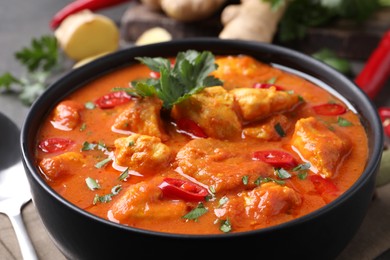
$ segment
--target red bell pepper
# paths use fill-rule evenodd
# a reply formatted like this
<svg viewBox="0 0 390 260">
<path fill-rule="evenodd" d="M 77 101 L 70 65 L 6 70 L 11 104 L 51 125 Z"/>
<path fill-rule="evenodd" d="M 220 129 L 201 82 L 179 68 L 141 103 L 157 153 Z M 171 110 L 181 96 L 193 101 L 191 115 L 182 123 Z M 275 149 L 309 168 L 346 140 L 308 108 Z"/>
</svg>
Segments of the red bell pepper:
<svg viewBox="0 0 390 260">
<path fill-rule="evenodd" d="M 66 150 L 69 147 L 75 143 L 72 140 L 63 138 L 48 138 L 50 139 L 42 140 L 38 145 L 38 147 L 44 152 L 49 153 L 53 153 Z"/>
<path fill-rule="evenodd" d="M 322 104 L 314 106 L 313 107 L 314 112 L 319 115 L 332 116 L 344 114 L 346 112 L 346 108 L 343 106 L 339 104 L 335 103 L 324 103 L 326 104 Z"/>
<path fill-rule="evenodd" d="M 260 160 L 273 166 L 279 168 L 292 168 L 298 165 L 295 159 L 290 153 L 282 151 L 276 150 L 268 150 L 266 151 L 258 151 L 254 152 L 252 158 L 256 160 Z"/>
<path fill-rule="evenodd" d="M 116 106 L 124 104 L 130 101 L 131 100 L 131 96 L 129 95 L 124 91 L 118 91 L 114 92 L 111 92 L 99 98 L 95 101 L 96 106 L 97 106 L 102 109 L 107 109 L 112 108 Z"/>
<path fill-rule="evenodd" d="M 197 202 L 204 201 L 206 197 L 209 193 L 207 189 L 204 187 L 188 180 L 172 178 L 164 178 L 163 182 L 158 186 L 161 189 L 164 196 L 172 198 L 181 199 L 185 201 L 190 201 Z"/>
<path fill-rule="evenodd" d="M 368 59 L 362 70 L 355 79 L 355 83 L 372 99 L 377 95 L 390 75 L 390 29 L 384 35 L 379 43 L 377 48 L 374 50 Z"/>
<path fill-rule="evenodd" d="M 126 2 L 131 1 L 129 0 L 75 0 L 69 4 L 56 13 L 53 17 L 51 21 L 50 26 L 52 29 L 56 29 L 62 22 L 64 19 L 70 15 L 86 9 L 91 10 L 89 11 L 94 11 L 105 8 L 120 4 Z"/>
</svg>

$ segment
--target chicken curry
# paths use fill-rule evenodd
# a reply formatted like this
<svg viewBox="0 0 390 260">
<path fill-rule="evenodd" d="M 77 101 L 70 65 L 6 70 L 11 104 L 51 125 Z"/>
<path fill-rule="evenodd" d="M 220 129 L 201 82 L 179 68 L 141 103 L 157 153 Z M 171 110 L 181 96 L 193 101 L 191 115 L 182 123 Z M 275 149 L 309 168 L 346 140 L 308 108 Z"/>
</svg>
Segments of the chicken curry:
<svg viewBox="0 0 390 260">
<path fill-rule="evenodd" d="M 52 188 L 67 200 L 88 212 L 116 223 L 143 229 L 172 233 L 211 234 L 246 231 L 268 227 L 296 219 L 320 208 L 334 200 L 349 188 L 363 172 L 368 155 L 367 137 L 358 115 L 350 106 L 328 91 L 303 78 L 245 55 L 215 56 L 211 53 L 188 50 L 170 58 L 138 57 L 139 63 L 113 71 L 85 85 L 57 104 L 42 124 L 37 137 L 36 161 L 43 177 Z"/>
</svg>

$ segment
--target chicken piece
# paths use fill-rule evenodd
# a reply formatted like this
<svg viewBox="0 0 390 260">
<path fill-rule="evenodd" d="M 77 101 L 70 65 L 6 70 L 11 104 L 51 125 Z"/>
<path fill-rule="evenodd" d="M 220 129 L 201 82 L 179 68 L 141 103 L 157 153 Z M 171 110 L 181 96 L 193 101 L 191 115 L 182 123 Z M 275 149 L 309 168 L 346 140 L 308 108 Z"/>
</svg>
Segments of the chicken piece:
<svg viewBox="0 0 390 260">
<path fill-rule="evenodd" d="M 276 90 L 276 88 L 272 86 L 272 87 L 266 89 L 250 88 L 238 88 L 230 90 L 229 93 L 233 94 L 237 103 L 240 108 L 241 116 L 245 121 L 250 122 L 257 121 L 269 116 L 274 113 L 285 111 L 293 108 L 297 104 L 299 103 L 299 95 L 285 91 Z"/>
<path fill-rule="evenodd" d="M 142 218 L 157 221 L 162 219 L 173 218 L 179 219 L 187 213 L 187 206 L 184 201 L 176 200 L 175 201 L 162 199 L 162 193 L 158 186 L 162 181 L 163 177 L 157 177 L 148 182 L 140 182 L 129 187 L 124 191 L 120 193 L 119 197 L 112 206 L 110 212 L 114 221 L 119 222 L 128 221 L 129 218 L 138 219 Z"/>
<path fill-rule="evenodd" d="M 209 186 L 213 186 L 217 193 L 224 192 L 235 189 L 246 189 L 253 188 L 255 180 L 259 177 L 272 177 L 274 172 L 273 167 L 261 161 L 252 160 L 249 148 L 243 144 L 228 142 L 210 138 L 206 139 L 195 139 L 187 143 L 177 154 L 176 159 L 181 170 L 186 174 L 194 178 L 198 181 Z M 248 185 L 243 183 L 243 176 L 248 177 Z M 242 151 L 248 151 L 248 153 L 242 153 Z"/>
<path fill-rule="evenodd" d="M 126 166 L 132 169 L 140 172 L 149 170 L 160 167 L 164 167 L 168 165 L 172 156 L 170 148 L 166 145 L 162 143 L 160 138 L 146 135 L 132 134 L 131 136 L 116 139 L 114 143 L 116 148 L 115 152 L 115 159 L 117 164 L 122 166 Z"/>
<path fill-rule="evenodd" d="M 343 161 L 344 157 L 348 155 L 351 149 L 351 144 L 347 136 L 339 136 L 336 132 L 332 131 L 324 124 L 313 117 L 299 119 L 295 126 L 295 130 L 292 139 L 292 145 L 294 149 L 298 151 L 303 160 L 311 162 L 311 170 L 325 178 L 330 178 L 336 174 L 339 163 Z"/>
<path fill-rule="evenodd" d="M 59 103 L 54 110 L 53 115 L 51 122 L 51 123 L 55 128 L 66 131 L 70 131 L 74 129 L 78 124 L 80 120 L 80 116 L 79 112 L 83 109 L 82 105 L 74 101 L 68 100 L 66 100 Z"/>
<path fill-rule="evenodd" d="M 85 163 L 85 160 L 82 154 L 75 152 L 68 152 L 49 158 L 44 158 L 39 162 L 39 166 L 42 172 L 46 179 L 50 181 L 54 181 L 64 176 L 76 173 L 82 168 Z"/>
<path fill-rule="evenodd" d="M 241 55 L 237 56 L 217 57 L 216 62 L 218 68 L 211 74 L 225 82 L 224 83 L 223 87 L 228 90 L 230 90 L 239 87 L 251 87 L 256 82 L 262 82 L 270 79 L 268 74 L 271 70 L 270 66 L 264 63 L 262 63 L 251 57 L 245 55 Z"/>
<path fill-rule="evenodd" d="M 114 123 L 113 128 L 118 130 L 127 131 L 144 135 L 154 136 L 159 138 L 164 141 L 168 140 L 168 136 L 165 132 L 162 121 L 160 115 L 160 111 L 162 107 L 162 102 L 159 98 L 155 97 L 143 97 L 145 98 L 135 99 L 135 101 L 130 103 L 127 108 L 117 117 Z"/>
<path fill-rule="evenodd" d="M 207 136 L 219 139 L 229 139 L 241 136 L 241 124 L 235 111 L 233 95 L 229 94 L 223 87 L 218 86 L 214 87 L 209 87 L 200 92 L 189 97 L 189 98 L 174 106 L 171 112 L 171 116 L 176 120 L 183 119 L 190 119 L 198 124 L 207 135 Z"/>
<path fill-rule="evenodd" d="M 215 209 L 214 212 L 218 218 L 224 219 L 228 218 L 230 220 L 232 227 L 238 228 L 248 224 L 253 226 L 260 225 L 264 225 L 269 217 L 284 214 L 293 216 L 294 212 L 294 209 L 298 208 L 302 203 L 302 199 L 298 193 L 292 189 L 286 186 L 282 186 L 273 182 L 267 182 L 269 183 L 264 183 L 250 191 L 244 191 L 239 196 L 229 197 L 228 195 L 228 201 L 220 208 Z"/>
<path fill-rule="evenodd" d="M 281 133 L 286 133 L 291 126 L 291 122 L 289 120 L 286 116 L 281 114 L 277 114 L 268 118 L 263 121 L 254 124 L 244 128 L 243 131 L 244 136 L 249 137 L 255 138 L 266 141 L 279 141 L 282 137 Z M 281 128 L 277 131 L 277 126 Z"/>
</svg>

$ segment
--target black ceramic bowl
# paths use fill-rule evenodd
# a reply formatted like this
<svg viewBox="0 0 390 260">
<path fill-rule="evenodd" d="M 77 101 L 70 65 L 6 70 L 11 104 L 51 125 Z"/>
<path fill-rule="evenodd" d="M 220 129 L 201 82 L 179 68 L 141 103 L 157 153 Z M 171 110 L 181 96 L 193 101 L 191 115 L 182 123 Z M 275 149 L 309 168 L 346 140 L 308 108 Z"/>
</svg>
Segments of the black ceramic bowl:
<svg viewBox="0 0 390 260">
<path fill-rule="evenodd" d="M 310 57 L 292 50 L 273 45 L 233 40 L 222 40 L 215 38 L 199 38 L 174 41 L 126 49 L 102 58 L 70 72 L 55 83 L 33 104 L 22 129 L 21 137 L 23 160 L 27 176 L 31 187 L 33 202 L 48 232 L 56 245 L 68 259 L 116 259 L 123 257 L 130 259 L 137 256 L 164 257 L 179 259 L 194 257 L 228 257 L 232 255 L 249 256 L 266 259 L 281 259 L 285 257 L 297 259 L 331 259 L 336 257 L 353 237 L 361 224 L 366 213 L 374 192 L 376 175 L 380 162 L 383 145 L 383 132 L 379 118 L 373 105 L 364 93 L 351 81 L 328 66 Z M 331 86 L 335 94 L 339 96 L 359 113 L 369 139 L 369 152 L 370 156 L 363 174 L 349 190 L 339 198 L 326 206 L 304 217 L 277 226 L 249 232 L 214 235 L 193 235 L 171 234 L 142 230 L 117 224 L 100 218 L 78 208 L 64 199 L 48 186 L 40 174 L 34 160 L 35 138 L 40 124 L 57 103 L 69 94 L 82 86 L 87 82 L 118 68 L 134 63 L 134 56 L 176 56 L 178 51 L 184 51 L 189 49 L 208 50 L 216 54 L 248 54 L 264 62 L 275 64 L 314 81 L 318 84 Z"/>
</svg>

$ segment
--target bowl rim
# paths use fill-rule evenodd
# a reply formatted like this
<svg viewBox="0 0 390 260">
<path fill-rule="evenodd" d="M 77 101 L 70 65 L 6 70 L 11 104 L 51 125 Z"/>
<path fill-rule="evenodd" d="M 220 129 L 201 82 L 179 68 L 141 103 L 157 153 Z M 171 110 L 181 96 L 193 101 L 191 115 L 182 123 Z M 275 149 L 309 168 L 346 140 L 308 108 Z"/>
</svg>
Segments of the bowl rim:
<svg viewBox="0 0 390 260">
<path fill-rule="evenodd" d="M 211 37 L 198 37 L 194 38 L 179 39 L 139 46 L 130 46 L 113 53 L 108 54 L 65 74 L 49 86 L 45 91 L 31 106 L 22 126 L 20 135 L 22 158 L 26 173 L 30 177 L 53 198 L 66 207 L 90 219 L 112 227 L 142 234 L 165 237 L 199 239 L 215 239 L 241 236 L 247 234 L 267 233 L 304 223 L 336 208 L 360 189 L 372 176 L 376 174 L 375 170 L 380 163 L 384 140 L 384 136 L 380 119 L 373 103 L 363 91 L 353 82 L 345 76 L 328 65 L 301 52 L 285 47 L 269 43 L 241 40 L 222 39 Z M 135 53 L 151 53 L 147 56 L 166 56 L 161 54 L 163 49 L 170 49 L 165 53 L 172 53 L 172 50 L 180 51 L 195 48 L 200 50 L 200 46 L 204 46 L 203 49 L 212 49 L 222 45 L 224 49 L 235 50 L 235 52 L 218 50 L 218 54 L 238 54 L 260 51 L 270 54 L 266 57 L 260 61 L 269 62 L 275 57 L 271 55 L 280 55 L 287 63 L 299 61 L 300 69 L 292 68 L 302 72 L 304 66 L 312 66 L 315 79 L 322 75 L 330 75 L 334 77 L 342 84 L 355 93 L 355 98 L 361 103 L 361 107 L 368 109 L 365 120 L 371 120 L 372 125 L 366 131 L 376 131 L 372 146 L 366 166 L 361 175 L 352 186 L 336 199 L 330 203 L 312 212 L 298 218 L 273 226 L 244 232 L 213 234 L 186 234 L 168 233 L 137 228 L 116 223 L 99 217 L 80 208 L 62 197 L 48 185 L 38 171 L 34 161 L 33 154 L 29 146 L 32 142 L 30 132 L 35 132 L 39 129 L 31 130 L 37 113 L 43 119 L 52 108 L 48 109 L 48 105 L 41 105 L 46 103 L 47 96 L 54 96 L 62 86 L 74 81 L 79 81 L 78 85 L 64 92 L 51 103 L 51 107 L 57 102 L 89 82 L 110 72 L 135 63 L 132 59 L 137 56 L 144 56 Z M 88 79 L 81 82 L 77 79 L 86 75 Z M 94 71 L 102 71 L 96 75 Z M 43 112 L 41 106 L 46 108 Z"/>
</svg>

